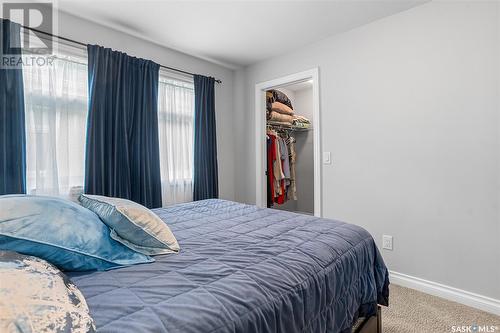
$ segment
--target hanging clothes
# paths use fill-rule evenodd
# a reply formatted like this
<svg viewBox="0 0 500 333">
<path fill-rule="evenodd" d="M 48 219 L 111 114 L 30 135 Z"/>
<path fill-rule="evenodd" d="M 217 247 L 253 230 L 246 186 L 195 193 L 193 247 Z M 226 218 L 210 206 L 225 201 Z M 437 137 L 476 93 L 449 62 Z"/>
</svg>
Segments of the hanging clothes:
<svg viewBox="0 0 500 333">
<path fill-rule="evenodd" d="M 281 180 L 283 177 L 281 166 L 281 160 L 279 156 L 279 142 L 276 135 L 274 140 L 273 157 L 273 171 L 274 177 L 272 186 L 274 187 L 275 194 L 275 198 L 280 196 L 282 194 L 281 187 Z"/>
<path fill-rule="evenodd" d="M 295 167 L 295 139 L 286 132 L 278 132 L 271 130 L 267 130 L 267 192 L 268 198 L 267 203 L 269 208 L 276 204 L 283 204 L 289 200 L 296 200 Z"/>
<path fill-rule="evenodd" d="M 288 147 L 284 138 L 280 137 L 279 139 L 280 143 L 280 150 L 281 158 L 283 162 L 283 169 L 282 167 L 283 174 L 285 179 L 290 179 L 290 171 L 289 156 L 289 152 Z"/>
<path fill-rule="evenodd" d="M 278 137 L 276 143 L 277 141 L 277 164 L 280 170 L 280 175 L 278 183 L 279 191 L 279 195 L 276 200 L 276 203 L 281 204 L 285 203 L 286 201 L 285 180 L 285 175 L 283 171 L 284 167 L 284 163 L 283 148 L 284 146 L 281 137 Z"/>
<path fill-rule="evenodd" d="M 274 199 L 275 195 L 274 186 L 274 175 L 273 168 L 274 160 L 275 136 L 268 134 L 267 137 L 267 178 L 268 182 L 267 191 L 267 206 L 269 207 L 273 206 Z"/>
<path fill-rule="evenodd" d="M 296 115 L 291 102 L 289 98 L 281 91 L 273 89 L 266 91 L 266 113 L 268 129 L 267 132 L 267 183 L 268 207 L 272 207 L 275 204 L 283 204 L 289 200 L 297 200 L 296 171 L 296 141 L 294 137 L 290 136 L 290 130 L 303 129 L 309 129 L 312 123 L 306 118 L 300 115 Z"/>
<path fill-rule="evenodd" d="M 280 156 L 282 163 L 283 181 L 282 188 L 283 186 L 283 195 L 284 195 L 282 199 L 279 200 L 283 202 L 283 203 L 287 201 L 289 197 L 288 192 L 290 184 L 290 174 L 289 151 L 288 147 L 286 143 L 286 139 L 283 137 L 279 137 L 280 147 Z"/>
<path fill-rule="evenodd" d="M 290 137 L 288 140 L 289 157 L 290 167 L 290 190 L 288 191 L 289 197 L 289 199 L 293 200 L 297 200 L 296 178 L 296 173 L 295 169 L 296 161 L 296 154 L 295 145 L 296 141 L 294 137 Z"/>
</svg>

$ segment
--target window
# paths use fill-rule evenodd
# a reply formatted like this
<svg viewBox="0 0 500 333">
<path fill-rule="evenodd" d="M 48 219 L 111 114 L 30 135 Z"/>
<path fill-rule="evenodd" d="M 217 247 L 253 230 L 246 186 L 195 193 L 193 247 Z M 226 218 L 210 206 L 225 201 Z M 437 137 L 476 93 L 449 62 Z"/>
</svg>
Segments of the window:
<svg viewBox="0 0 500 333">
<path fill-rule="evenodd" d="M 27 161 L 27 194 L 65 196 L 83 186 L 86 127 L 88 102 L 87 91 L 87 58 L 85 50 L 60 44 L 53 66 L 24 66 L 23 71 L 26 121 Z"/>
<path fill-rule="evenodd" d="M 86 50 L 80 48 L 59 43 L 53 66 L 27 66 L 23 67 L 26 121 L 27 161 L 27 193 L 37 195 L 69 196 L 82 190 L 84 184 L 86 127 L 88 108 L 88 93 L 87 83 L 88 71 Z M 160 71 L 158 98 L 159 143 L 163 206 L 192 201 L 193 184 L 194 128 L 194 86 L 192 80 L 169 72 Z"/>
<path fill-rule="evenodd" d="M 193 185 L 194 127 L 194 86 L 192 81 L 161 71 L 160 75 L 158 101 L 159 135 L 160 159 L 162 186 L 162 195 L 163 207 L 177 203 L 192 201 Z"/>
</svg>

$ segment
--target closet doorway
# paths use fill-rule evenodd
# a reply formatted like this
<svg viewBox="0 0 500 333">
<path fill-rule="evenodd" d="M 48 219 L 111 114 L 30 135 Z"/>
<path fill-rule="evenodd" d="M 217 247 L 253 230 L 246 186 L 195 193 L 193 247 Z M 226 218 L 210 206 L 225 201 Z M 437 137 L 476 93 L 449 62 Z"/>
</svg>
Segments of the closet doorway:
<svg viewBox="0 0 500 333">
<path fill-rule="evenodd" d="M 319 80 L 318 68 L 309 70 L 268 81 L 256 84 L 255 92 L 256 140 L 256 204 L 261 207 L 269 207 L 314 215 L 318 217 L 322 216 L 321 202 L 321 170 Z M 276 180 L 275 175 L 281 175 L 282 180 Z M 276 164 L 280 156 L 282 163 Z M 289 160 L 284 160 L 288 152 Z"/>
</svg>

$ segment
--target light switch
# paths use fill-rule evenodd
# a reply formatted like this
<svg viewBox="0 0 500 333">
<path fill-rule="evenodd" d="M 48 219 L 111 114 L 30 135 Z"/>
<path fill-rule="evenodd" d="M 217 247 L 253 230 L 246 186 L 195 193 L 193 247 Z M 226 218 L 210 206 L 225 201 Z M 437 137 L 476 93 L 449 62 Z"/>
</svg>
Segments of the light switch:
<svg viewBox="0 0 500 333">
<path fill-rule="evenodd" d="M 323 158 L 324 164 L 332 164 L 331 156 L 331 152 L 324 152 L 323 154 Z"/>
</svg>

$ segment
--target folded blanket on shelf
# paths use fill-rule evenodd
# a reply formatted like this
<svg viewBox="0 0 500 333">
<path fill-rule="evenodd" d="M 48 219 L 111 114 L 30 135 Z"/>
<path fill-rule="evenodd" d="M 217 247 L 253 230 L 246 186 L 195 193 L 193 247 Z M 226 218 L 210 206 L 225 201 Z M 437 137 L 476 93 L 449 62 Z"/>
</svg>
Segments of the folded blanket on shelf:
<svg viewBox="0 0 500 333">
<path fill-rule="evenodd" d="M 272 111 L 269 115 L 269 120 L 281 122 L 285 122 L 291 124 L 292 124 L 293 120 L 293 116 L 279 113 L 274 111 Z"/>
<path fill-rule="evenodd" d="M 266 96 L 270 96 L 267 94 L 268 93 L 272 95 L 272 102 L 279 102 L 286 105 L 290 108 L 293 109 L 292 103 L 291 102 L 289 98 L 283 93 L 281 91 L 272 89 L 267 91 L 266 94 Z"/>
<path fill-rule="evenodd" d="M 291 116 L 295 115 L 293 109 L 282 103 L 278 102 L 273 102 L 271 107 L 272 111 Z"/>
<path fill-rule="evenodd" d="M 293 118 L 293 126 L 296 128 L 308 129 L 311 127 L 311 123 L 310 120 L 304 117 L 299 115 L 295 115 Z"/>
<path fill-rule="evenodd" d="M 309 124 L 311 123 L 310 120 L 304 117 L 299 115 L 295 115 L 293 118 L 293 122 L 296 123 L 302 123 Z"/>
<path fill-rule="evenodd" d="M 294 128 L 299 128 L 308 129 L 312 126 L 310 125 L 312 124 L 308 123 L 294 122 L 293 125 Z"/>
<path fill-rule="evenodd" d="M 268 121 L 267 123 L 268 125 L 277 126 L 292 128 L 292 124 L 288 122 L 272 121 Z"/>
<path fill-rule="evenodd" d="M 268 112 L 271 112 L 272 108 L 272 103 L 274 102 L 274 98 L 272 92 L 268 91 L 266 93 L 266 108 Z"/>
</svg>

